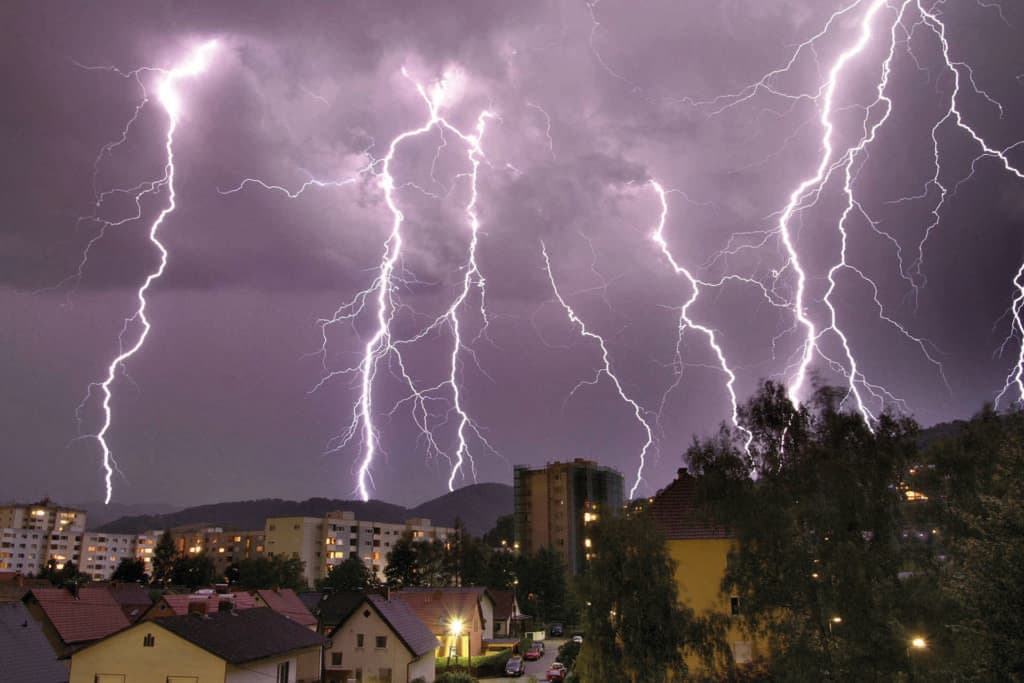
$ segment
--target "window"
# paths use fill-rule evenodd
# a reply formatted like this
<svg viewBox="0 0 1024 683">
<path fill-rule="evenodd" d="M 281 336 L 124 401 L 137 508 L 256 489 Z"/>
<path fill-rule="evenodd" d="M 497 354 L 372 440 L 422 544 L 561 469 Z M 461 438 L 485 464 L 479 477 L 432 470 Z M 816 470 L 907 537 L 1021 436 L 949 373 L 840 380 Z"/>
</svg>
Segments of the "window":
<svg viewBox="0 0 1024 683">
<path fill-rule="evenodd" d="M 125 683 L 125 674 L 96 674 L 94 677 L 94 683 Z"/>
<path fill-rule="evenodd" d="M 381 683 L 391 683 L 392 679 L 391 674 L 391 668 L 382 668 L 379 670 L 378 681 Z"/>
<path fill-rule="evenodd" d="M 741 613 L 740 608 L 740 598 L 737 596 L 731 596 L 730 600 L 731 614 L 733 616 L 740 616 Z"/>
<path fill-rule="evenodd" d="M 143 647 L 155 647 L 155 637 L 151 634 L 147 634 L 144 638 L 143 643 Z"/>
<path fill-rule="evenodd" d="M 375 640 L 375 647 L 378 649 L 385 649 L 387 646 L 387 636 L 377 636 Z"/>
<path fill-rule="evenodd" d="M 343 653 L 335 652 L 331 654 L 331 666 L 342 666 L 343 662 Z"/>
<path fill-rule="evenodd" d="M 357 683 L 362 683 L 363 678 L 362 675 L 362 669 L 358 667 L 355 671 L 355 679 Z"/>
<path fill-rule="evenodd" d="M 356 648 L 360 648 L 364 647 L 364 634 L 360 633 L 356 634 Z"/>
<path fill-rule="evenodd" d="M 290 679 L 290 661 L 285 661 L 287 662 L 280 663 L 277 668 L 277 683 L 289 683 Z"/>
</svg>

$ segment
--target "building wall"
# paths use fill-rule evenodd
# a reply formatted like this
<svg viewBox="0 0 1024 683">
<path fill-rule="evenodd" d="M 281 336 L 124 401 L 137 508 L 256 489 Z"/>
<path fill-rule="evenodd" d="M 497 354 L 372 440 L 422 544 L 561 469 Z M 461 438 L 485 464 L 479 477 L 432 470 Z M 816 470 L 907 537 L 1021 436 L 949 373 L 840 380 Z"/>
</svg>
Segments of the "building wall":
<svg viewBox="0 0 1024 683">
<path fill-rule="evenodd" d="M 328 680 L 345 681 L 349 677 L 355 679 L 355 669 L 361 669 L 363 683 L 372 683 L 379 680 L 378 674 L 382 668 L 391 668 L 391 683 L 408 683 L 407 670 L 414 658 L 398 637 L 372 607 L 364 602 L 331 637 L 332 647 L 324 653 L 325 668 Z M 415 674 L 411 677 L 422 674 L 428 682 L 434 680 L 434 662 L 431 651 L 425 657 L 429 662 L 429 673 Z M 387 639 L 385 648 L 375 648 L 377 636 L 383 636 Z M 333 656 L 336 652 L 342 655 L 342 665 L 333 665 Z M 363 647 L 357 647 L 357 634 L 363 634 Z M 417 662 L 417 668 L 426 671 L 426 662 Z"/>
<path fill-rule="evenodd" d="M 266 549 L 267 555 L 289 557 L 301 559 L 304 563 L 304 578 L 312 588 L 316 579 L 320 577 L 320 568 L 323 557 L 323 519 L 314 517 L 267 517 L 265 529 Z"/>
<path fill-rule="evenodd" d="M 45 567 L 51 558 L 55 560 L 59 568 L 69 561 L 78 562 L 82 534 L 85 528 L 86 516 L 84 511 L 59 506 L 45 500 L 37 504 L 0 506 L 0 570 L 20 571 L 26 574 L 35 574 Z"/>
<path fill-rule="evenodd" d="M 181 527 L 170 530 L 179 554 L 190 556 L 204 554 L 212 560 L 218 577 L 223 576 L 231 565 L 247 559 L 262 557 L 266 556 L 265 531 L 225 531 L 220 527 L 194 527 L 188 528 Z"/>
<path fill-rule="evenodd" d="M 589 549 L 585 544 L 586 538 L 584 527 L 585 515 L 620 510 L 624 500 L 622 475 L 616 471 L 582 459 L 566 463 L 550 463 L 543 469 L 531 469 L 521 466 L 514 467 L 514 513 L 515 545 L 521 552 L 532 554 L 545 547 L 558 553 L 570 574 L 580 574 L 583 570 Z"/>
<path fill-rule="evenodd" d="M 77 556 L 79 570 L 89 575 L 95 580 L 109 579 L 122 559 L 142 559 L 148 573 L 152 570 L 152 554 L 156 539 L 144 534 L 117 534 L 86 532 L 81 537 L 81 549 Z"/>
<path fill-rule="evenodd" d="M 298 669 L 298 659 L 308 659 L 310 654 L 319 657 L 319 648 L 314 650 L 286 656 L 270 658 L 246 663 L 238 666 L 228 665 L 226 674 L 225 683 L 278 683 L 278 667 L 286 661 L 289 665 L 289 683 L 300 683 L 309 682 L 316 679 L 301 676 L 297 673 Z M 319 678 L 319 668 L 315 674 Z M 201 679 L 198 683 L 205 683 Z"/>
<path fill-rule="evenodd" d="M 147 622 L 114 635 L 90 647 L 75 653 L 71 659 L 70 683 L 94 683 L 98 674 L 124 674 L 125 683 L 165 683 L 170 676 L 196 676 L 201 683 L 217 683 L 225 681 L 226 665 L 224 661 L 151 622 Z M 154 638 L 152 647 L 144 647 L 144 639 L 150 633 Z"/>
<path fill-rule="evenodd" d="M 733 545 L 732 539 L 667 540 L 668 555 L 676 562 L 675 578 L 680 602 L 691 607 L 698 616 L 711 612 L 732 616 L 731 596 L 721 594 L 721 582 L 726 570 L 728 554 Z M 742 663 L 742 653 L 745 649 L 755 656 L 757 652 L 757 644 L 741 631 L 741 620 L 735 618 L 728 631 L 727 637 L 738 663 Z M 697 658 L 692 658 L 687 661 L 692 670 L 698 670 L 701 665 Z"/>
</svg>

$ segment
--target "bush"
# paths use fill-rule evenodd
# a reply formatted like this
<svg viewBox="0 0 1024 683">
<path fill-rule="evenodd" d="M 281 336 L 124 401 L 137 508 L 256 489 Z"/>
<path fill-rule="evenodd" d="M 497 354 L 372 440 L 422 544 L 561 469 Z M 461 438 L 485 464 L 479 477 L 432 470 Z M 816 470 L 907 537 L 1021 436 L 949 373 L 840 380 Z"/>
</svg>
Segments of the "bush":
<svg viewBox="0 0 1024 683">
<path fill-rule="evenodd" d="M 570 640 L 562 645 L 559 649 L 556 657 L 556 661 L 563 663 L 568 669 L 572 669 L 578 656 L 580 648 L 580 644 Z"/>
<path fill-rule="evenodd" d="M 475 675 L 482 678 L 493 677 L 502 677 L 508 660 L 512 655 L 512 650 L 509 649 L 486 655 L 472 657 L 471 669 Z M 438 674 L 447 673 L 448 658 L 441 658 L 436 661 L 436 670 Z M 458 662 L 452 661 L 453 669 L 456 665 L 461 672 L 466 666 L 466 658 L 459 658 Z"/>
<path fill-rule="evenodd" d="M 446 672 L 435 680 L 435 683 L 474 683 L 474 679 L 467 673 L 463 672 Z"/>
</svg>

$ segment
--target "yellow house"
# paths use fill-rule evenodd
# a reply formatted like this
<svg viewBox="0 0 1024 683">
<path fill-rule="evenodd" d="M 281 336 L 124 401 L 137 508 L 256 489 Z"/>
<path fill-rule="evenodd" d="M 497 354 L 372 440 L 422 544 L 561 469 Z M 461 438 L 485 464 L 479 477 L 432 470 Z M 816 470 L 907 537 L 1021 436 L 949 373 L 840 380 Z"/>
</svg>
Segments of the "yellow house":
<svg viewBox="0 0 1024 683">
<path fill-rule="evenodd" d="M 70 683 L 249 683 L 256 681 L 271 683 L 303 683 L 297 676 L 297 659 L 319 654 L 322 637 L 268 608 L 254 608 L 238 612 L 225 611 L 204 615 L 171 616 L 138 623 L 79 650 L 71 655 Z"/>
<path fill-rule="evenodd" d="M 763 654 L 759 652 L 757 643 L 742 631 L 742 607 L 738 597 L 722 594 L 721 583 L 725 573 L 728 555 L 734 542 L 729 530 L 716 524 L 697 502 L 696 486 L 697 480 L 681 467 L 677 479 L 653 498 L 649 508 L 653 518 L 665 535 L 668 554 L 676 564 L 675 578 L 680 602 L 691 608 L 697 616 L 716 614 L 728 617 L 727 637 L 735 664 L 750 664 Z M 686 661 L 692 670 L 701 669 L 701 663 L 694 657 Z"/>
</svg>

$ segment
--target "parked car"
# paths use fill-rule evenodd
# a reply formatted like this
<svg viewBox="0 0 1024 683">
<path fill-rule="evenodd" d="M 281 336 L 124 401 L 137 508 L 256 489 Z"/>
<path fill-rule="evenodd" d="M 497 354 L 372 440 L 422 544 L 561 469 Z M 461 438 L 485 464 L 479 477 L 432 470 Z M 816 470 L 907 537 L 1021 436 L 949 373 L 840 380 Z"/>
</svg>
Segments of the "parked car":
<svg viewBox="0 0 1024 683">
<path fill-rule="evenodd" d="M 581 634 L 575 634 L 572 638 L 573 643 L 582 644 L 583 640 L 583 635 Z"/>
<path fill-rule="evenodd" d="M 560 682 L 564 681 L 565 676 L 567 672 L 565 665 L 559 662 L 556 662 L 549 668 L 546 674 L 546 681 L 556 681 Z"/>
<path fill-rule="evenodd" d="M 540 659 L 542 655 L 542 647 L 537 647 L 539 645 L 535 644 L 530 646 L 524 656 L 525 659 L 529 661 L 535 661 Z"/>
<path fill-rule="evenodd" d="M 522 676 L 525 672 L 525 663 L 520 655 L 514 655 L 506 662 L 505 673 L 509 676 Z"/>
<path fill-rule="evenodd" d="M 531 647 L 535 647 L 539 648 L 540 654 L 542 657 L 545 652 L 545 646 L 543 641 L 533 641 Z"/>
<path fill-rule="evenodd" d="M 562 637 L 564 633 L 564 629 L 562 623 L 552 623 L 549 628 L 549 632 L 552 637 Z"/>
</svg>

